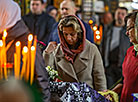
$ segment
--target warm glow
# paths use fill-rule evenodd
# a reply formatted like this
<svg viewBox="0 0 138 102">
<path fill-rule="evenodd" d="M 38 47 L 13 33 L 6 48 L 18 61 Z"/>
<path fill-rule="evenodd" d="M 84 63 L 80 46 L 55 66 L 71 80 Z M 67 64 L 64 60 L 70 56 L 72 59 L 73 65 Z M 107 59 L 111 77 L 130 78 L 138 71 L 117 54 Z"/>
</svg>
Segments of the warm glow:
<svg viewBox="0 0 138 102">
<path fill-rule="evenodd" d="M 6 37 L 7 36 L 7 32 L 5 28 L 3 34 L 3 37 Z"/>
<path fill-rule="evenodd" d="M 34 51 L 35 49 L 34 45 L 33 47 L 32 45 L 31 50 Z"/>
<path fill-rule="evenodd" d="M 89 23 L 90 25 L 93 24 L 93 20 L 89 20 Z"/>
<path fill-rule="evenodd" d="M 17 41 L 16 44 L 16 46 L 19 46 L 21 44 L 20 41 Z"/>
<path fill-rule="evenodd" d="M 31 34 L 29 34 L 28 39 L 30 41 L 34 40 L 33 39 L 33 35 Z"/>
<path fill-rule="evenodd" d="M 96 39 L 100 39 L 100 35 L 96 35 Z"/>
<path fill-rule="evenodd" d="M 3 43 L 1 39 L 0 41 L 0 47 L 4 46 L 3 45 Z"/>
<path fill-rule="evenodd" d="M 28 50 L 27 46 L 25 46 L 24 45 L 23 50 L 26 54 L 28 51 Z"/>
<path fill-rule="evenodd" d="M 93 30 L 96 31 L 97 29 L 96 25 L 95 27 L 94 25 Z"/>
<path fill-rule="evenodd" d="M 96 34 L 100 34 L 100 33 L 97 29 Z"/>
<path fill-rule="evenodd" d="M 33 47 L 32 45 L 31 50 L 34 51 L 35 49 L 34 45 Z"/>
</svg>

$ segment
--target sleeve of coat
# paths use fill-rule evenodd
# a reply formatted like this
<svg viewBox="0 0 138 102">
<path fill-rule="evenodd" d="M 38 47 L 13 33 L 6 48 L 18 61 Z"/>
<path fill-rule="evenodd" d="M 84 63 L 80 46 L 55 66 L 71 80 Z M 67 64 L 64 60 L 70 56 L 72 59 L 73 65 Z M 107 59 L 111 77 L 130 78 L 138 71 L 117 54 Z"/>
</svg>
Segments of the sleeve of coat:
<svg viewBox="0 0 138 102">
<path fill-rule="evenodd" d="M 45 71 L 45 66 L 44 61 L 40 50 L 37 46 L 36 56 L 36 60 L 35 61 L 36 65 L 35 66 L 35 70 L 37 75 L 37 79 L 42 90 L 44 102 L 50 102 L 50 92 L 49 87 L 50 89 L 49 85 L 48 74 L 46 70 Z"/>
<path fill-rule="evenodd" d="M 103 63 L 100 53 L 97 47 L 95 46 L 94 50 L 95 48 L 95 52 L 92 53 L 95 53 L 94 58 L 93 72 L 92 75 L 93 73 L 94 85 L 94 89 L 98 91 L 101 91 L 107 89 L 106 80 L 105 74 L 104 70 Z"/>
<path fill-rule="evenodd" d="M 45 62 L 45 66 L 52 66 L 50 67 L 55 68 L 54 63 L 54 54 L 52 53 L 49 54 L 44 51 L 43 53 L 43 57 Z"/>
</svg>

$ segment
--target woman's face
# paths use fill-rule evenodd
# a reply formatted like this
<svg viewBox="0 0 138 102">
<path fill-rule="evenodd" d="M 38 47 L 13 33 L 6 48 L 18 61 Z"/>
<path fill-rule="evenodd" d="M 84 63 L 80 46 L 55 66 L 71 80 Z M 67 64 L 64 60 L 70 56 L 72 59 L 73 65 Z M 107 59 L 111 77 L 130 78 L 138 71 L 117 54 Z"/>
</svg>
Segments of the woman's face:
<svg viewBox="0 0 138 102">
<path fill-rule="evenodd" d="M 78 35 L 76 31 L 71 27 L 63 27 L 63 35 L 67 43 L 72 46 L 75 46 L 76 42 L 77 44 L 78 39 Z"/>
<path fill-rule="evenodd" d="M 127 29 L 126 33 L 128 36 L 130 40 L 130 42 L 137 43 L 135 35 L 134 22 L 132 19 L 128 19 L 127 22 Z"/>
</svg>

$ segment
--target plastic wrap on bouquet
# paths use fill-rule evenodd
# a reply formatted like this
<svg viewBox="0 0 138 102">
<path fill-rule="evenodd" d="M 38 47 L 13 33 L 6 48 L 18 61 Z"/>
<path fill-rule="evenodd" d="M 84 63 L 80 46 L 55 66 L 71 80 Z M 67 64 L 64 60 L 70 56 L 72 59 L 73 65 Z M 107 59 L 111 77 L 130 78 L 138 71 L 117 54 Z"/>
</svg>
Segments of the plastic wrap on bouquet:
<svg viewBox="0 0 138 102">
<path fill-rule="evenodd" d="M 138 102 L 138 93 L 134 93 L 132 94 L 133 98 L 133 102 Z"/>
<path fill-rule="evenodd" d="M 58 101 L 59 102 L 110 102 L 110 101 L 106 99 L 96 91 L 91 88 L 85 83 L 77 83 L 73 82 L 75 83 L 63 82 L 50 82 L 50 90 L 53 96 L 52 97 L 53 99 L 57 99 L 52 101 L 56 102 Z"/>
</svg>

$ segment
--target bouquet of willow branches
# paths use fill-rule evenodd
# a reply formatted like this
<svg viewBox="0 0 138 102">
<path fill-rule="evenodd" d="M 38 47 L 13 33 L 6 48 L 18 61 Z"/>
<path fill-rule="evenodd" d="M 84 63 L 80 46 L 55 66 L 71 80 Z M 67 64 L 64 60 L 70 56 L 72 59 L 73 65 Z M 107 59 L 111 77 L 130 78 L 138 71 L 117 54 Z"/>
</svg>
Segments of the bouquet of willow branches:
<svg viewBox="0 0 138 102">
<path fill-rule="evenodd" d="M 61 78 L 59 76 L 57 71 L 55 70 L 53 70 L 55 69 L 50 67 L 50 66 L 47 66 L 46 69 L 49 75 L 50 79 L 50 81 L 52 81 L 61 82 Z"/>
</svg>

